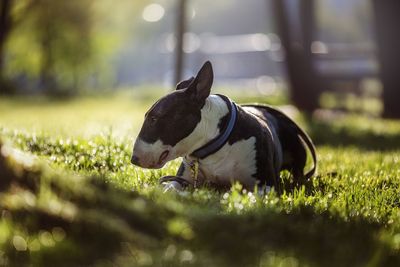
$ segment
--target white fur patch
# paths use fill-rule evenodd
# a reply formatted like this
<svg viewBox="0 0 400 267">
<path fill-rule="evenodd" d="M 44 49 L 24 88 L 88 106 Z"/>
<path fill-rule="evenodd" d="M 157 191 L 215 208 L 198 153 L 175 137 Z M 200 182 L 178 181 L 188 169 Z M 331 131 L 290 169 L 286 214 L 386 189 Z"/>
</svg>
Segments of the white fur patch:
<svg viewBox="0 0 400 267">
<path fill-rule="evenodd" d="M 139 158 L 140 165 L 144 167 L 160 167 L 162 166 L 158 166 L 159 160 L 162 153 L 167 150 L 170 151 L 172 147 L 168 145 L 164 145 L 162 141 L 158 140 L 155 142 L 150 144 L 138 138 L 135 143 L 134 148 L 133 154 Z M 167 155 L 169 156 L 164 160 L 163 164 L 164 163 L 169 160 L 170 160 L 171 155 Z"/>
<path fill-rule="evenodd" d="M 256 140 L 255 136 L 248 139 L 239 141 L 231 145 L 227 143 L 217 152 L 200 161 L 200 170 L 207 179 L 216 183 L 221 184 L 228 185 L 232 183 L 232 181 L 239 181 L 248 188 L 252 188 L 256 185 L 257 181 L 253 176 L 256 172 L 256 151 L 255 146 Z"/>
<path fill-rule="evenodd" d="M 255 146 L 256 138 L 252 137 L 246 140 L 242 140 L 230 145 L 228 143 L 215 153 L 200 161 L 199 168 L 201 176 L 209 180 L 218 184 L 229 185 L 234 181 L 239 181 L 247 187 L 252 188 L 256 185 L 257 181 L 253 176 L 256 172 L 256 151 Z M 191 134 L 182 140 L 173 148 L 178 156 L 189 155 L 195 150 L 199 148 L 220 134 L 220 130 L 218 126 L 219 122 L 225 115 L 229 113 L 229 109 L 223 99 L 215 95 L 211 95 L 206 99 L 206 103 L 201 111 L 201 120 Z"/>
<path fill-rule="evenodd" d="M 173 149 L 176 156 L 182 156 L 190 154 L 195 150 L 199 148 L 220 134 L 220 130 L 218 127 L 221 118 L 225 116 L 229 111 L 227 106 L 223 100 L 219 97 L 215 95 L 210 95 L 206 100 L 204 107 L 201 110 L 201 119 L 191 134 L 183 139 L 177 143 Z"/>
</svg>

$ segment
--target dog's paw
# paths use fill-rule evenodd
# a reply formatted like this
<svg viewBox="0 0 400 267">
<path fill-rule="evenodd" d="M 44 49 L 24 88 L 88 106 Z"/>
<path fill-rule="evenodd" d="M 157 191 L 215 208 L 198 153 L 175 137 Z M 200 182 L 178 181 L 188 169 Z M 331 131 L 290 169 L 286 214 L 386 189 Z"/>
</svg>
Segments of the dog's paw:
<svg viewBox="0 0 400 267">
<path fill-rule="evenodd" d="M 160 179 L 160 184 L 163 188 L 164 193 L 170 191 L 181 191 L 189 186 L 189 182 L 184 179 L 178 176 L 165 176 Z"/>
<path fill-rule="evenodd" d="M 161 183 L 162 188 L 163 186 L 163 191 L 164 193 L 174 191 L 179 191 L 183 190 L 183 186 L 179 182 L 175 181 L 167 181 L 169 182 L 165 182 Z"/>
</svg>

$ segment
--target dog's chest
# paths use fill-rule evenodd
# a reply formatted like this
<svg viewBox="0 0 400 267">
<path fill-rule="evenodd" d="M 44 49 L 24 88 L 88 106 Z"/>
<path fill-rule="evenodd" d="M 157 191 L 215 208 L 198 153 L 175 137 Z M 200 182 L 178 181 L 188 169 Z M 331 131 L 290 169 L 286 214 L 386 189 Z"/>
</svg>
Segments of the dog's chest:
<svg viewBox="0 0 400 267">
<path fill-rule="evenodd" d="M 199 162 L 199 169 L 202 175 L 206 177 L 207 180 L 218 184 L 229 185 L 234 181 L 239 181 L 246 186 L 250 188 L 255 186 L 257 180 L 253 176 L 257 172 L 256 165 L 256 137 L 251 137 L 247 139 L 240 140 L 232 144 L 226 143 L 220 150 L 204 159 Z"/>
</svg>

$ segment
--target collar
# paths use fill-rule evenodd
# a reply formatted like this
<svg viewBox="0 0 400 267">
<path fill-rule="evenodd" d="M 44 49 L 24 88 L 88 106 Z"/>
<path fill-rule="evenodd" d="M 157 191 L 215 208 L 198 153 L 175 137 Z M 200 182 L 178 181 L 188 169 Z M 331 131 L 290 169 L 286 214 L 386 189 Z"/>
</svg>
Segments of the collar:
<svg viewBox="0 0 400 267">
<path fill-rule="evenodd" d="M 227 97 L 222 95 L 216 94 L 221 98 L 222 98 L 227 105 L 229 110 L 230 116 L 229 120 L 221 132 L 222 133 L 201 147 L 195 150 L 190 156 L 200 159 L 203 159 L 212 154 L 218 151 L 221 147 L 225 145 L 233 130 L 237 117 L 237 108 L 236 104 Z"/>
</svg>

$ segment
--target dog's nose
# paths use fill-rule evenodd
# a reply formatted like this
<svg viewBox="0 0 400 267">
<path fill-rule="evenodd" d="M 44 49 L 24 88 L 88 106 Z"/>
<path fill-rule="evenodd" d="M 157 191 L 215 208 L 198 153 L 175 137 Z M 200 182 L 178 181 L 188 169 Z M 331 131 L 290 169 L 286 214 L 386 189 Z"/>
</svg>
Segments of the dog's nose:
<svg viewBox="0 0 400 267">
<path fill-rule="evenodd" d="M 139 157 L 138 157 L 134 155 L 132 155 L 131 159 L 131 163 L 135 165 L 138 165 L 139 163 Z"/>
</svg>

